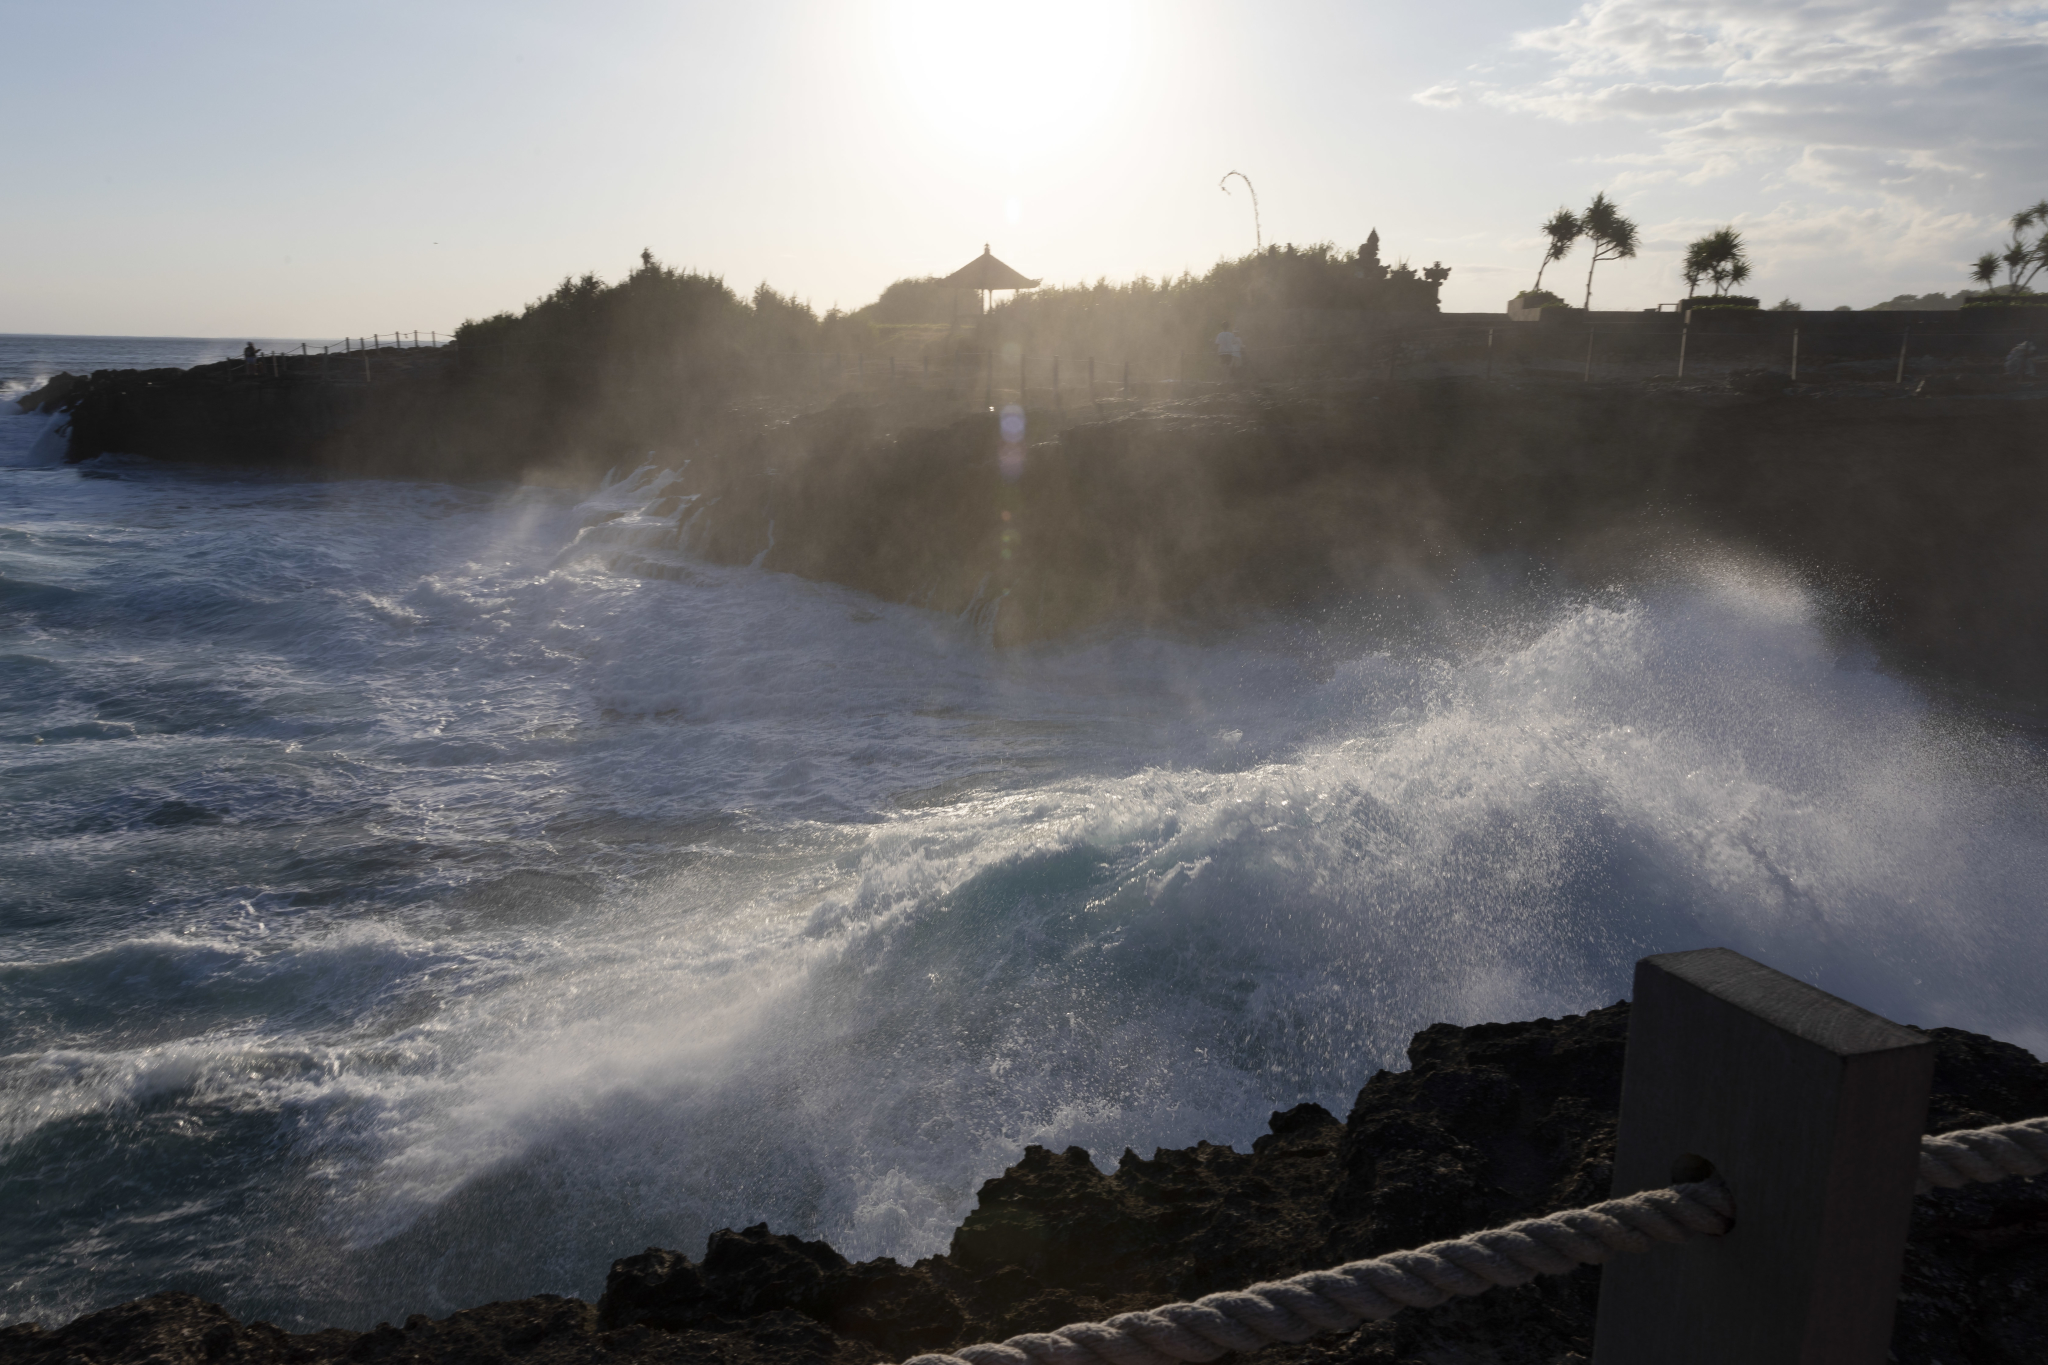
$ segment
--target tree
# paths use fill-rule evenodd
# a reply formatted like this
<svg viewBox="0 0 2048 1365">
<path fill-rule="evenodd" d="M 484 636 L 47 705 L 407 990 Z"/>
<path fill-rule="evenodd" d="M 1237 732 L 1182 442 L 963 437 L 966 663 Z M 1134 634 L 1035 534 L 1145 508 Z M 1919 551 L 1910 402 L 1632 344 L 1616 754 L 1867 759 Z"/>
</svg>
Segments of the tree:
<svg viewBox="0 0 2048 1365">
<path fill-rule="evenodd" d="M 1978 258 L 1971 270 L 1971 277 L 1994 293 L 2017 294 L 2030 293 L 2029 282 L 2048 265 L 2048 198 L 2016 213 L 2008 220 L 2011 236 L 2004 253 L 1988 252 Z M 1996 282 L 2001 265 L 2005 269 L 2006 281 L 2001 285 Z M 2030 243 L 2026 236 L 2027 229 L 2041 228 Z"/>
<path fill-rule="evenodd" d="M 1632 259 L 1636 256 L 1639 243 L 1639 229 L 1633 221 L 1622 215 L 1618 207 L 1601 192 L 1597 192 L 1591 203 L 1579 219 L 1583 234 L 1592 242 L 1594 249 L 1587 276 L 1584 308 L 1590 311 L 1590 304 L 1594 271 L 1602 260 Z"/>
<path fill-rule="evenodd" d="M 1749 277 L 1751 268 L 1741 234 L 1729 226 L 1709 233 L 1689 245 L 1684 258 L 1681 272 L 1690 293 L 1696 292 L 1702 279 L 1712 280 L 1714 297 L 1722 297 L 1730 286 L 1741 283 Z"/>
<path fill-rule="evenodd" d="M 1584 231 L 1581 221 L 1568 208 L 1560 207 L 1554 215 L 1541 226 L 1548 240 L 1535 282 L 1529 293 L 1540 292 L 1543 275 L 1549 264 L 1563 259 Z"/>
</svg>

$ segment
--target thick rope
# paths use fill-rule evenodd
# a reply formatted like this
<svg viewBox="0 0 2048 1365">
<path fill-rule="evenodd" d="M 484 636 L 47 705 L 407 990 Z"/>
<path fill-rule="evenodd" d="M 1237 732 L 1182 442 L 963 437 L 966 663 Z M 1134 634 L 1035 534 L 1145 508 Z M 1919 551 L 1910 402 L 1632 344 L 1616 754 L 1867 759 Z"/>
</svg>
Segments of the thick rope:
<svg viewBox="0 0 2048 1365">
<path fill-rule="evenodd" d="M 1924 1194 L 1935 1188 L 1956 1188 L 1970 1183 L 1999 1181 L 2009 1176 L 2036 1176 L 2048 1171 L 2048 1116 L 2007 1124 L 1922 1138 L 1918 1192 Z"/>
<path fill-rule="evenodd" d="M 1618 1252 L 1646 1252 L 1654 1244 L 1728 1232 L 1736 1211 L 1728 1187 L 1718 1178 L 1656 1189 L 1423 1247 L 1184 1302 L 990 1343 L 912 1357 L 905 1365 L 1175 1365 L 1351 1329 L 1411 1307 L 1425 1307 L 1609 1260 Z M 2048 1116 L 2015 1123 L 1922 1138 L 1918 1192 L 2048 1173 Z"/>
<path fill-rule="evenodd" d="M 1733 1225 L 1734 1203 L 1722 1180 L 1716 1179 L 1653 1190 L 1376 1258 L 1146 1311 L 1121 1314 L 1103 1323 L 1075 1323 L 1055 1331 L 913 1357 L 906 1365 L 1154 1365 L 1212 1361 L 1227 1353 L 1255 1350 L 1276 1342 L 1299 1342 L 1321 1333 L 1345 1331 L 1410 1307 L 1425 1307 L 1610 1259 L 1620 1251 L 1646 1252 L 1653 1244 L 1724 1233 Z"/>
</svg>

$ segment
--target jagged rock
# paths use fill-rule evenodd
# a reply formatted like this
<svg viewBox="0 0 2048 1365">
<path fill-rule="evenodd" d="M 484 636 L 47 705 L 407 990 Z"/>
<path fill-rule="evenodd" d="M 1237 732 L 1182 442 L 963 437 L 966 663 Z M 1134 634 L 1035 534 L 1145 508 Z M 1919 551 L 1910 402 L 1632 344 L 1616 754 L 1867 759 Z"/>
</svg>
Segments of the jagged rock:
<svg viewBox="0 0 2048 1365">
<path fill-rule="evenodd" d="M 23 412 L 56 412 L 81 395 L 89 382 L 85 377 L 61 372 L 48 380 L 43 386 L 24 395 L 15 401 Z"/>
<path fill-rule="evenodd" d="M 1438 1024 L 1414 1037 L 1408 1071 L 1372 1076 L 1343 1123 L 1312 1103 L 1275 1114 L 1249 1154 L 1206 1143 L 1145 1158 L 1129 1151 L 1105 1174 L 1082 1149 L 1029 1148 L 1017 1164 L 985 1185 L 947 1254 L 906 1266 L 887 1259 L 852 1264 L 828 1245 L 756 1227 L 712 1234 L 701 1262 L 657 1247 L 615 1263 L 598 1306 L 546 1295 L 370 1330 L 292 1335 L 182 1294 L 163 1294 L 89 1315 L 54 1331 L 26 1324 L 0 1331 L 0 1365 L 494 1365 L 515 1359 L 533 1365 L 622 1359 L 748 1365 L 867 1365 L 1232 1288 L 1598 1200 L 1608 1194 L 1628 1010 L 1622 1003 L 1578 1017 L 1466 1028 Z M 1892 1352 L 1901 1365 L 2034 1365 L 2048 1349 L 2048 1177 L 1940 1192 L 1917 1202 Z M 1259 1365 L 1581 1365 L 1589 1356 L 1600 1272 L 1589 1267 L 1258 1355 Z M 1928 1130 L 1948 1131 L 2048 1113 L 2048 1068 L 2014 1045 L 1953 1029 L 1931 1029 L 1938 1056 Z"/>
</svg>

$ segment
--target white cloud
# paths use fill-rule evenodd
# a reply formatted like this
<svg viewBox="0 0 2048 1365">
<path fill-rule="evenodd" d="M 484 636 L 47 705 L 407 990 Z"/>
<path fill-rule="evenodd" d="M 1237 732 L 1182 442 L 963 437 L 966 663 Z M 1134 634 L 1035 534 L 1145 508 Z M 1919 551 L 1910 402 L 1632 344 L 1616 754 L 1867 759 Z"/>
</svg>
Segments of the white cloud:
<svg viewBox="0 0 2048 1365">
<path fill-rule="evenodd" d="M 1498 68 L 1470 81 L 1442 84 L 1416 97 L 1434 107 L 1477 106 L 1573 125 L 1580 149 L 1612 169 L 1607 187 L 1634 196 L 1650 218 L 1644 235 L 1666 251 L 1702 228 L 1733 220 L 1763 256 L 1825 276 L 1948 277 L 1989 244 L 2006 214 L 2048 191 L 2042 129 L 2048 122 L 2048 4 L 1961 0 L 1593 0 L 1562 24 L 1516 35 L 1515 46 L 1539 68 L 1521 83 L 1507 83 Z"/>
<path fill-rule="evenodd" d="M 1725 175 L 1741 164 L 1777 169 L 1789 177 L 1838 191 L 1884 193 L 1922 200 L 1966 194 L 1974 201 L 2033 198 L 2031 180 L 2043 176 L 2041 123 L 2048 110 L 2048 5 L 1966 0 L 1844 4 L 1837 0 L 1767 3 L 1755 0 L 1596 0 L 1562 25 L 1518 35 L 1517 45 L 1557 63 L 1549 79 L 1518 87 L 1491 86 L 1461 93 L 1513 111 L 1571 122 L 1619 120 L 1645 127 L 1658 138 L 1658 159 L 1690 178 Z M 1457 93 L 1438 86 L 1431 102 L 1444 103 Z"/>
</svg>

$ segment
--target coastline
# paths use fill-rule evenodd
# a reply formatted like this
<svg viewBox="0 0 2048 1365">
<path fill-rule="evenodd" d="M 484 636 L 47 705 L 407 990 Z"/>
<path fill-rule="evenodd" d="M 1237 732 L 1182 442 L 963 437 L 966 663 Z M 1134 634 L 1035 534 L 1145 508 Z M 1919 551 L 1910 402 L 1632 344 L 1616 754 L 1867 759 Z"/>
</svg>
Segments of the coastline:
<svg viewBox="0 0 2048 1365">
<path fill-rule="evenodd" d="M 0 1330 L 0 1361 L 20 1362 L 413 1362 L 646 1360 L 883 1365 L 916 1354 L 1200 1296 L 1589 1202 L 1607 1194 L 1628 1012 L 1624 1003 L 1581 1016 L 1462 1028 L 1437 1024 L 1413 1038 L 1409 1070 L 1374 1074 L 1343 1121 L 1311 1103 L 1277 1114 L 1249 1153 L 1207 1143 L 1145 1157 L 1126 1151 L 1105 1174 L 1087 1151 L 1035 1149 L 983 1188 L 946 1254 L 905 1266 L 887 1258 L 852 1264 L 823 1242 L 806 1242 L 762 1226 L 714 1233 L 701 1259 L 657 1247 L 616 1260 L 597 1304 L 547 1294 L 357 1331 L 339 1328 L 295 1335 L 172 1290 L 48 1328 L 25 1323 Z M 1968 1359 L 1978 1365 L 2021 1365 L 2048 1352 L 2048 1306 L 2026 1289 L 2048 1271 L 2048 1178 L 1937 1192 L 1917 1200 L 1893 1341 L 1893 1358 L 1908 1365 Z M 1348 1335 L 1260 1352 L 1264 1362 L 1354 1361 L 1393 1365 L 1456 1361 L 1566 1365 L 1587 1359 L 1600 1271 L 1589 1268 L 1366 1325 Z M 1935 1028 L 1936 1074 L 1928 1133 L 2010 1121 L 2048 1111 L 2048 1068 L 2017 1047 L 1956 1029 Z"/>
<path fill-rule="evenodd" d="M 1494 381 L 1470 373 L 1183 386 L 1129 400 L 1034 402 L 1010 446 L 992 410 L 934 389 L 848 390 L 823 407 L 785 395 L 714 404 L 693 389 L 604 411 L 617 429 L 582 426 L 576 394 L 508 392 L 446 350 L 352 356 L 377 382 L 327 383 L 316 370 L 251 383 L 229 363 L 187 371 L 105 371 L 29 398 L 69 411 L 72 460 L 106 451 L 292 472 L 466 481 L 528 480 L 587 490 L 603 476 L 640 475 L 602 495 L 618 570 L 676 577 L 690 558 L 798 574 L 977 621 L 996 645 L 1018 645 L 1105 629 L 1223 627 L 1266 614 L 1367 612 L 1383 623 L 1419 618 L 1453 600 L 1478 563 L 1511 566 L 1593 586 L 1649 582 L 1714 561 L 1759 563 L 1813 585 L 1900 667 L 1960 684 L 1995 710 L 2032 717 L 2047 707 L 2048 641 L 2009 625 L 2048 612 L 2048 546 L 2032 530 L 2048 507 L 2048 385 L 1937 376 L 1914 389 L 1881 381 L 1856 362 L 1802 384 L 1758 370 L 1720 379 L 1587 382 L 1528 368 Z M 536 403 L 555 421 L 526 422 Z"/>
</svg>

